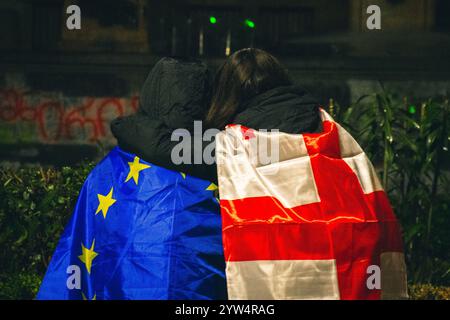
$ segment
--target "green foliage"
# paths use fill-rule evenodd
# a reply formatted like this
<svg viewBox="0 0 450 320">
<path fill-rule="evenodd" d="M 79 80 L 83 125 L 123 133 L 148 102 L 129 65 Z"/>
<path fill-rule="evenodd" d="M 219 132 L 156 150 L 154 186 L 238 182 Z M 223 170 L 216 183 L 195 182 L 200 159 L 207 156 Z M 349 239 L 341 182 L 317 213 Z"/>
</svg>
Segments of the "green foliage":
<svg viewBox="0 0 450 320">
<path fill-rule="evenodd" d="M 29 300 L 34 299 L 38 291 L 41 282 L 42 276 L 32 273 L 12 273 L 10 274 L 4 274 L 0 275 L 0 300 L 17 300 L 24 299 Z"/>
<path fill-rule="evenodd" d="M 36 290 L 36 280 L 43 276 L 59 239 L 61 233 L 73 209 L 79 191 L 88 173 L 92 170 L 92 165 L 84 165 L 74 168 L 64 167 L 60 170 L 39 168 L 22 168 L 18 170 L 0 170 L 0 248 L 0 298 L 24 293 L 23 297 L 31 297 Z M 22 281 L 23 287 L 16 287 Z"/>
<path fill-rule="evenodd" d="M 413 285 L 409 286 L 409 291 L 410 299 L 415 300 L 450 300 L 450 287 L 444 287 L 434 286 L 430 284 L 424 284 L 422 285 Z"/>
<path fill-rule="evenodd" d="M 382 178 L 383 185 L 388 194 L 397 216 L 400 220 L 404 231 L 405 250 L 410 280 L 414 283 L 424 283 L 431 282 L 437 284 L 450 285 L 450 207 L 449 182 L 444 171 L 444 167 L 450 158 L 448 150 L 450 135 L 449 103 L 447 99 L 428 100 L 418 104 L 412 103 L 406 98 L 400 99 L 385 92 L 363 97 L 347 109 L 333 108 L 334 115 L 355 137 L 374 163 Z"/>
</svg>

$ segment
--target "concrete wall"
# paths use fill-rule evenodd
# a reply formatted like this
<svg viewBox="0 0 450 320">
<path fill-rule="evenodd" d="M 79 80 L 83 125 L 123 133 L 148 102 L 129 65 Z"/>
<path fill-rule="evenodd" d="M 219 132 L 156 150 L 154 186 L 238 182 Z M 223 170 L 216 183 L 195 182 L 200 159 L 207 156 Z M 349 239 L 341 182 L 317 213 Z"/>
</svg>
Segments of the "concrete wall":
<svg viewBox="0 0 450 320">
<path fill-rule="evenodd" d="M 57 55 L 45 54 L 41 56 L 32 54 L 28 62 L 26 56 L 22 57 L 23 63 L 19 65 L 12 63 L 0 67 L 0 127 L 0 143 L 9 143 L 84 144 L 94 144 L 99 141 L 104 144 L 114 143 L 109 131 L 109 123 L 113 118 L 135 112 L 137 108 L 139 90 L 149 71 L 157 59 L 147 55 L 141 55 L 130 60 L 121 56 L 115 58 L 127 65 L 120 65 L 114 60 L 114 56 L 83 55 L 82 59 L 77 56 L 70 57 Z M 38 64 L 33 63 L 34 59 L 40 60 Z"/>
<path fill-rule="evenodd" d="M 109 122 L 116 117 L 125 115 L 136 111 L 138 104 L 138 95 L 133 95 L 120 97 L 112 96 L 85 96 L 81 97 L 67 96 L 60 92 L 50 92 L 36 91 L 19 83 L 7 83 L 5 87 L 0 90 L 0 143 L 16 144 L 21 143 L 72 144 L 94 144 L 100 141 L 106 144 L 113 144 L 109 129 Z"/>
</svg>

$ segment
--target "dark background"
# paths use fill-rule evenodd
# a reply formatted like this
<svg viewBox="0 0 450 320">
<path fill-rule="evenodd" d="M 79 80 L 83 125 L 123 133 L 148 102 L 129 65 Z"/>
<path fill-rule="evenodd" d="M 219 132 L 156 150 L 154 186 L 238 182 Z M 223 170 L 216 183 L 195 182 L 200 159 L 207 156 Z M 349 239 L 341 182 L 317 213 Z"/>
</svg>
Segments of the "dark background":
<svg viewBox="0 0 450 320">
<path fill-rule="evenodd" d="M 189 55 L 202 57 L 214 68 L 221 63 L 228 53 L 244 47 L 254 46 L 266 49 L 276 55 L 287 67 L 296 81 L 312 91 L 325 107 L 332 97 L 337 104 L 346 106 L 364 94 L 380 90 L 380 81 L 389 90 L 419 100 L 438 95 L 447 95 L 450 85 L 450 2 L 446 0 L 366 0 L 228 1 L 78 0 L 0 0 L 0 157 L 4 162 L 37 162 L 55 164 L 72 164 L 85 157 L 94 159 L 114 144 L 109 128 L 109 119 L 132 112 L 137 106 L 140 87 L 153 64 L 163 55 Z M 382 30 L 371 30 L 366 29 L 366 8 L 372 4 L 380 5 L 382 15 Z M 81 7 L 81 30 L 67 30 L 65 9 L 73 3 Z M 245 24 L 246 18 L 254 22 L 254 29 Z M 216 17 L 216 24 L 210 23 L 210 17 Z"/>
<path fill-rule="evenodd" d="M 134 112 L 138 106 L 140 88 L 150 69 L 164 55 L 188 55 L 203 58 L 214 70 L 232 52 L 245 47 L 258 47 L 270 51 L 287 67 L 295 81 L 310 90 L 330 113 L 353 134 L 374 164 L 402 227 L 410 293 L 413 299 L 450 299 L 450 145 L 449 121 L 450 63 L 450 0 L 252 0 L 246 1 L 62 0 L 0 0 L 0 248 L 0 299 L 30 299 L 34 298 L 63 228 L 69 219 L 81 187 L 93 166 L 115 143 L 108 126 L 112 118 Z M 73 3 L 81 7 L 81 30 L 68 30 L 66 8 Z M 368 30 L 366 8 L 373 3 L 381 7 L 381 30 Z"/>
</svg>

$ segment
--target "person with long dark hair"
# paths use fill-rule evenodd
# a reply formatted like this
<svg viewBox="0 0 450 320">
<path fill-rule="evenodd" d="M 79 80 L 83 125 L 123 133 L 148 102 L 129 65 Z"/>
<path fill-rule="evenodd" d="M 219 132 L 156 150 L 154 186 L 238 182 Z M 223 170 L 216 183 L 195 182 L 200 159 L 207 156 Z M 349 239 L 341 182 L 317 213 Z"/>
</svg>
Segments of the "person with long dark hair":
<svg viewBox="0 0 450 320">
<path fill-rule="evenodd" d="M 276 128 L 282 131 L 293 133 L 320 131 L 319 106 L 315 99 L 300 86 L 293 84 L 286 70 L 275 57 L 263 50 L 252 48 L 248 48 L 237 51 L 228 58 L 220 68 L 215 77 L 211 107 L 207 113 L 206 120 L 208 126 L 223 129 L 227 124 L 234 123 L 241 124 L 256 129 L 267 129 Z"/>
<path fill-rule="evenodd" d="M 216 155 L 228 297 L 232 299 L 387 299 L 407 298 L 406 274 L 400 228 L 374 168 L 362 149 L 346 130 L 333 120 L 305 90 L 291 81 L 286 71 L 272 55 L 260 49 L 243 49 L 231 55 L 217 73 L 213 89 L 212 103 L 206 118 L 209 126 L 225 129 L 216 135 Z M 264 145 L 271 148 L 269 162 L 261 161 Z"/>
</svg>

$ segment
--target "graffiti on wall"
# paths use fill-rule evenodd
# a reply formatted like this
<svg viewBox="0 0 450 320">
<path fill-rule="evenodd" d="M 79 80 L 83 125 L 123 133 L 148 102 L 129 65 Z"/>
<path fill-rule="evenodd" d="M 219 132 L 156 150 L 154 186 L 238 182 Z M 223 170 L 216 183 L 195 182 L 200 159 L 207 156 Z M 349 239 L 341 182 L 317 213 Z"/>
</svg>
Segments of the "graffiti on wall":
<svg viewBox="0 0 450 320">
<path fill-rule="evenodd" d="M 65 97 L 59 94 L 35 92 L 17 89 L 0 89 L 0 129 L 14 130 L 18 139 L 46 143 L 63 143 L 67 142 L 92 143 L 102 140 L 108 140 L 112 138 L 109 128 L 109 122 L 116 117 L 134 113 L 137 109 L 139 100 L 138 96 L 125 97 L 86 97 L 78 98 Z M 31 128 L 31 135 L 29 129 L 26 137 L 20 137 L 22 127 Z"/>
</svg>

